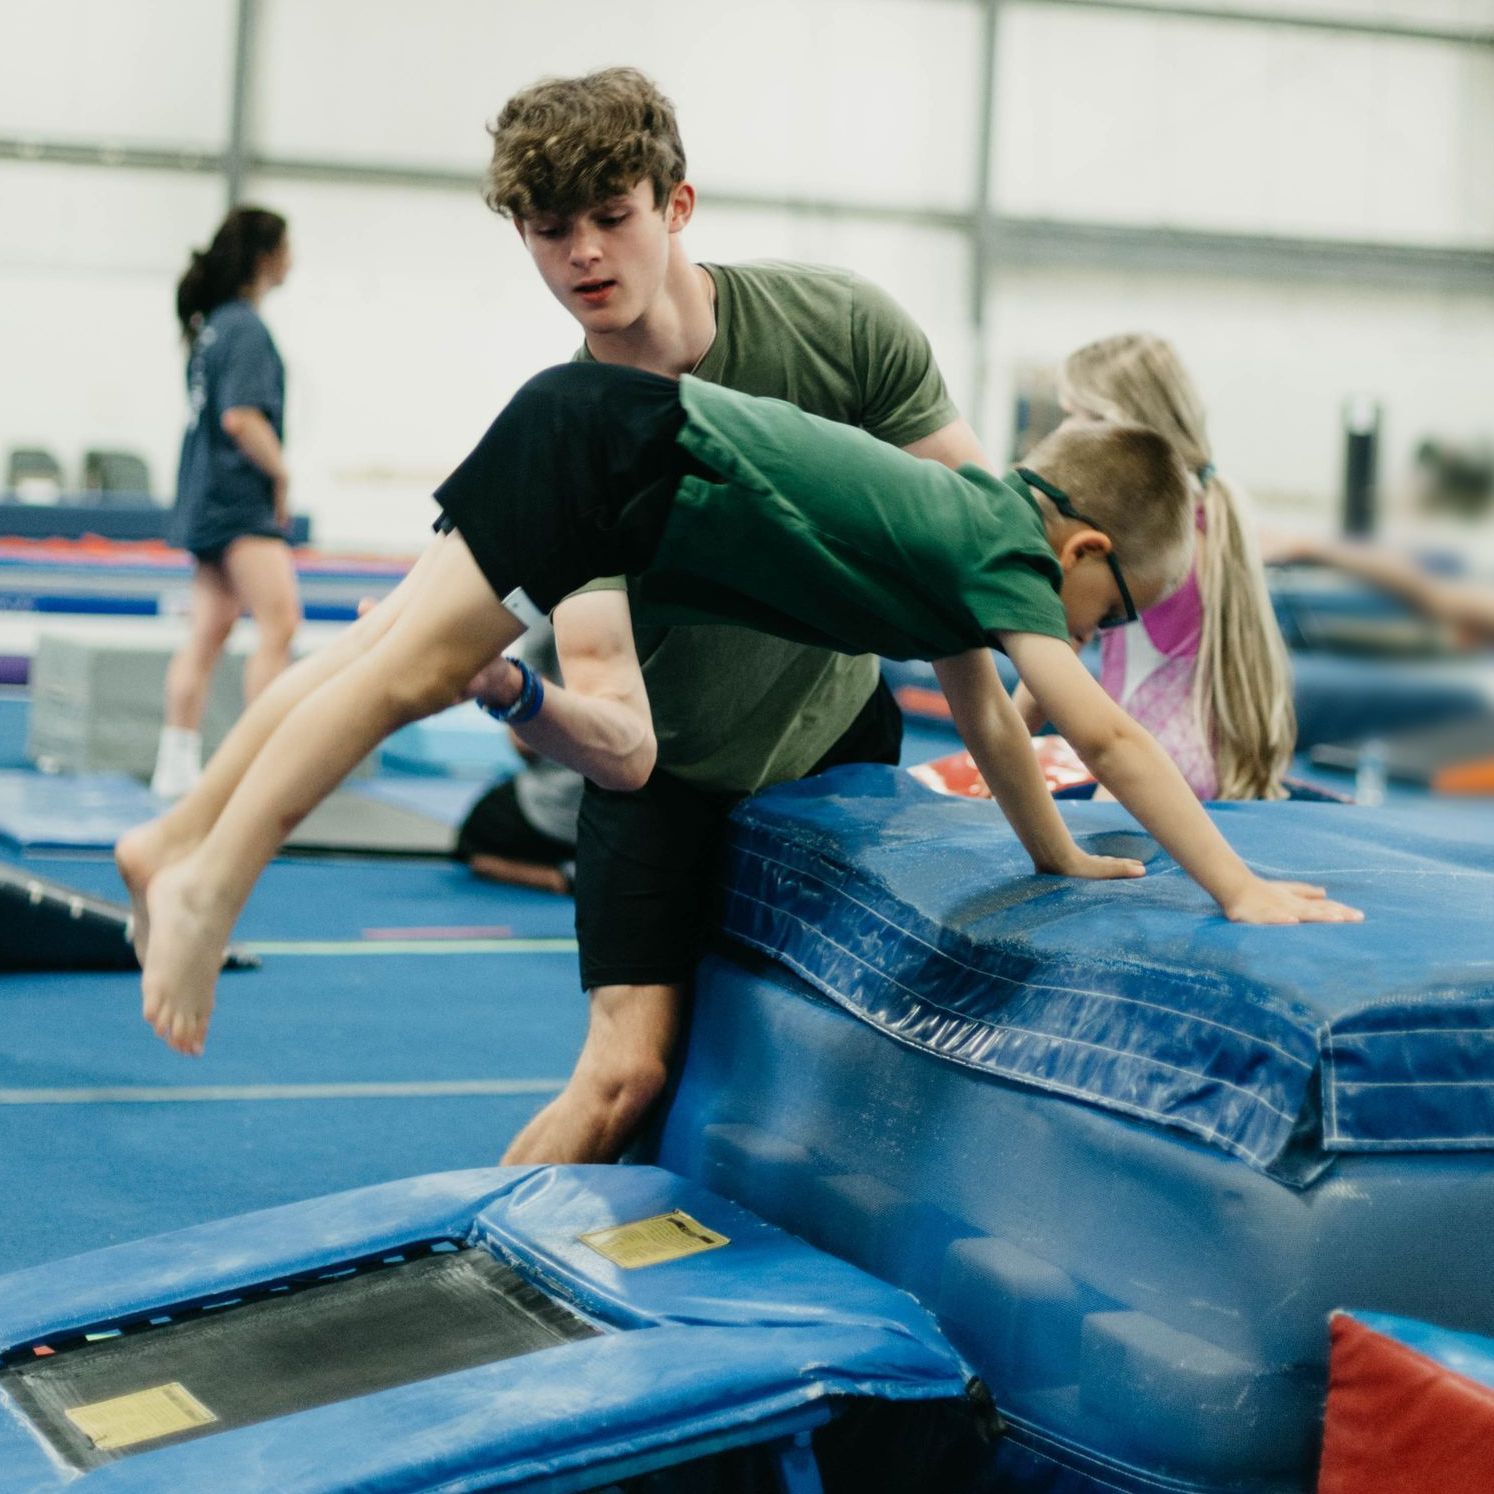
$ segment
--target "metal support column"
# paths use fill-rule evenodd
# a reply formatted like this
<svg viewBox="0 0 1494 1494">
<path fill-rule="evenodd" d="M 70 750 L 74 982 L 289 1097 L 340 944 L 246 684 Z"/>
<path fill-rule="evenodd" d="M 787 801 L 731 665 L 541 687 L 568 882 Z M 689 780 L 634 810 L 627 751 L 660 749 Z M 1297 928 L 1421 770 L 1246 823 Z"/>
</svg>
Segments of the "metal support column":
<svg viewBox="0 0 1494 1494">
<path fill-rule="evenodd" d="M 978 96 L 980 119 L 970 234 L 970 316 L 973 344 L 973 367 L 971 401 L 967 415 L 981 440 L 986 440 L 986 406 L 990 384 L 986 312 L 995 266 L 995 223 L 991 209 L 995 127 L 997 45 L 1002 0 L 981 0 L 980 86 Z M 1004 460 L 1005 452 L 992 454 L 998 464 Z"/>
<path fill-rule="evenodd" d="M 228 210 L 237 206 L 241 200 L 249 163 L 249 102 L 252 84 L 254 40 L 257 16 L 257 0 L 238 0 L 233 62 L 233 80 L 228 139 L 224 159 Z"/>
</svg>

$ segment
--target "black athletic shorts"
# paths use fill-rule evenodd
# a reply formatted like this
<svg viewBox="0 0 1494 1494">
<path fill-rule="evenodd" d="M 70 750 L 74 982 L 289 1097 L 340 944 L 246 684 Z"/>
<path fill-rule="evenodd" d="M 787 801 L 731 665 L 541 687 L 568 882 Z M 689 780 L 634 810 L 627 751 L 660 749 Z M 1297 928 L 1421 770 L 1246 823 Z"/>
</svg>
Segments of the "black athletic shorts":
<svg viewBox="0 0 1494 1494">
<path fill-rule="evenodd" d="M 704 791 L 657 769 L 643 789 L 633 792 L 609 791 L 587 781 L 582 795 L 576 854 L 576 921 L 583 987 L 685 983 L 693 972 L 720 907 L 720 861 L 727 815 L 743 795 Z M 901 747 L 903 717 L 887 686 L 881 682 L 846 731 L 810 771 L 815 773 L 848 761 L 897 764 Z"/>
<path fill-rule="evenodd" d="M 546 614 L 564 597 L 595 578 L 642 572 L 657 550 L 681 476 L 708 472 L 675 439 L 686 418 L 676 381 L 636 369 L 595 363 L 573 363 L 546 369 L 528 381 L 498 415 L 477 446 L 434 494 L 443 511 L 436 528 L 458 530 L 500 601 L 520 590 L 533 610 Z M 521 600 L 511 608 L 530 621 Z"/>
</svg>

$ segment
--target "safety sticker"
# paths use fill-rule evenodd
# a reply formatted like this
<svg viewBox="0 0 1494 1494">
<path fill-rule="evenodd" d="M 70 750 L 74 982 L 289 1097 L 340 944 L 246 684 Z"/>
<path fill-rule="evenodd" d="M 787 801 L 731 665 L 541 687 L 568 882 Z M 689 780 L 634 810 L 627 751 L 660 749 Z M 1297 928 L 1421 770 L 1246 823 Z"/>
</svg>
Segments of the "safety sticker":
<svg viewBox="0 0 1494 1494">
<path fill-rule="evenodd" d="M 110 1450 L 124 1448 L 217 1421 L 218 1417 L 178 1382 L 171 1382 L 121 1396 L 65 1410 L 66 1415 L 99 1450 Z"/>
<path fill-rule="evenodd" d="M 631 1269 L 664 1263 L 730 1244 L 727 1237 L 704 1226 L 680 1209 L 668 1213 L 579 1235 L 578 1240 L 622 1268 Z"/>
</svg>

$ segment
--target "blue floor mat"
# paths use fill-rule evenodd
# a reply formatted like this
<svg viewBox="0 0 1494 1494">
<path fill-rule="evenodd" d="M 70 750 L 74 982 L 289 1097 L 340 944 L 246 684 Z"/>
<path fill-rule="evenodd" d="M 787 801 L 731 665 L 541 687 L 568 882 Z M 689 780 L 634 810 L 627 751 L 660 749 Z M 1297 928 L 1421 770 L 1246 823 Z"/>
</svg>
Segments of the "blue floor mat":
<svg viewBox="0 0 1494 1494">
<path fill-rule="evenodd" d="M 242 1103 L 39 1106 L 5 1110 L 7 1207 L 0 1214 L 0 1270 L 8 1271 L 246 1211 L 435 1170 L 492 1165 L 544 1096 L 381 1099 Z"/>
<path fill-rule="evenodd" d="M 0 771 L 0 837 L 22 849 L 101 849 L 111 846 L 124 831 L 160 812 L 161 804 L 140 782 L 122 773 L 55 776 L 24 770 Z"/>
<path fill-rule="evenodd" d="M 161 812 L 162 804 L 142 783 L 125 774 L 47 775 L 27 770 L 0 771 L 0 838 L 23 850 L 106 850 L 126 831 Z M 328 809 L 351 801 L 405 812 L 397 816 L 386 812 L 383 818 L 400 822 L 381 831 L 377 813 L 342 815 L 333 842 L 353 854 L 400 850 L 400 834 L 414 832 L 420 845 L 446 852 L 452 840 L 443 831 L 458 825 L 484 785 L 470 781 L 392 777 L 359 781 L 338 791 Z M 295 835 L 315 837 L 311 818 Z M 412 827 L 404 815 L 420 816 Z"/>
<path fill-rule="evenodd" d="M 1315 1176 L 1337 1151 L 1476 1147 L 1494 1131 L 1494 1091 L 1480 1058 L 1493 1031 L 1485 923 L 1494 885 L 1494 859 L 1481 823 L 1464 812 L 1291 803 L 1217 805 L 1209 811 L 1237 851 L 1262 873 L 1319 883 L 1367 913 L 1363 925 L 1273 930 L 1232 926 L 1118 805 L 1066 803 L 1060 813 L 1082 846 L 1148 860 L 1151 874 L 1134 882 L 1089 882 L 1040 877 L 994 805 L 932 794 L 899 770 L 859 764 L 765 792 L 736 810 L 729 845 L 724 931 L 783 963 L 881 1031 L 959 1062 L 1192 1133 L 1281 1178 Z"/>
<path fill-rule="evenodd" d="M 411 810 L 451 826 L 460 826 L 472 805 L 489 788 L 489 782 L 462 778 L 430 777 L 393 773 L 358 784 L 354 790 L 359 796 Z"/>
</svg>

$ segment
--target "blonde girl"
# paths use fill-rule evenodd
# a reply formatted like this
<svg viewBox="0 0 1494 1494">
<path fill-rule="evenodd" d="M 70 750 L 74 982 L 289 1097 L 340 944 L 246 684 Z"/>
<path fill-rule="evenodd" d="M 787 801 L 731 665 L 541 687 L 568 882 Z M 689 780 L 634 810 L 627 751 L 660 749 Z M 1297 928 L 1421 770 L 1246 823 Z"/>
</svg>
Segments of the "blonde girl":
<svg viewBox="0 0 1494 1494">
<path fill-rule="evenodd" d="M 1166 436 L 1195 477 L 1198 536 L 1193 574 L 1177 593 L 1144 612 L 1139 623 L 1102 634 L 1101 681 L 1108 693 L 1166 746 L 1199 797 L 1232 800 L 1284 797 L 1282 780 L 1294 747 L 1296 732 L 1289 667 L 1242 494 L 1215 469 L 1201 398 L 1170 343 L 1153 335 L 1134 333 L 1105 338 L 1075 351 L 1062 366 L 1059 399 L 1071 418 L 1139 422 Z"/>
</svg>

